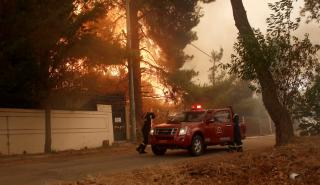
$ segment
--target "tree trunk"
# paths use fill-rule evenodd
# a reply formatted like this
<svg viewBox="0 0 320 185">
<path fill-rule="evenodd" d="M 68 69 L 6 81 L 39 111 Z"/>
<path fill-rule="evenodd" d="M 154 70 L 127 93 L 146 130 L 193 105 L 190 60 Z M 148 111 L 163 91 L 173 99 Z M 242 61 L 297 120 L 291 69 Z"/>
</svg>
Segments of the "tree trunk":
<svg viewBox="0 0 320 185">
<path fill-rule="evenodd" d="M 288 110 L 280 102 L 278 96 L 277 87 L 270 71 L 269 72 L 269 67 L 260 47 L 260 46 L 249 23 L 245 9 L 242 0 L 231 0 L 233 10 L 233 14 L 236 26 L 238 29 L 241 37 L 243 38 L 246 49 L 248 51 L 250 59 L 254 68 L 261 86 L 262 94 L 263 101 L 266 108 L 269 113 L 271 118 L 275 124 L 276 130 L 276 146 L 284 145 L 290 142 L 293 136 L 293 129 L 292 120 Z"/>
<path fill-rule="evenodd" d="M 138 135 L 141 135 L 140 131 L 142 127 L 142 115 L 143 117 L 142 108 L 142 104 L 141 83 L 141 78 L 140 57 L 140 39 L 139 28 L 140 28 L 138 20 L 138 9 L 137 5 L 138 4 L 133 1 L 132 0 L 130 4 L 131 10 L 130 8 L 131 34 L 131 39 L 132 49 L 135 54 L 133 58 L 133 71 L 134 85 L 135 105 L 136 119 L 137 127 L 137 131 Z"/>
<path fill-rule="evenodd" d="M 51 153 L 51 110 L 52 106 L 51 97 L 51 90 L 52 90 L 50 82 L 50 77 L 49 68 L 50 64 L 49 59 L 49 52 L 43 51 L 38 53 L 43 53 L 43 55 L 40 55 L 38 59 L 40 66 L 40 73 L 39 86 L 41 93 L 40 91 L 42 102 L 41 100 L 42 107 L 45 111 L 45 142 L 44 149 L 45 153 Z"/>
</svg>

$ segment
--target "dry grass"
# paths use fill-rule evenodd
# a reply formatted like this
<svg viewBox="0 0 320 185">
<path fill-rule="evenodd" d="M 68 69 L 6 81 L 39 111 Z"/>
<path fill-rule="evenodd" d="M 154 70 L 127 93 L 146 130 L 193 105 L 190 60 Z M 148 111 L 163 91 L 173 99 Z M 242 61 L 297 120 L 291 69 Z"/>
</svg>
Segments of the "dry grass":
<svg viewBox="0 0 320 185">
<path fill-rule="evenodd" d="M 81 181 L 62 184 L 66 185 L 130 185 L 134 184 L 139 185 L 149 184 L 158 185 L 184 185 L 203 184 L 248 185 L 283 185 L 287 184 L 316 185 L 320 185 L 320 137 L 314 137 L 310 138 L 297 138 L 294 143 L 285 147 L 281 147 L 260 153 L 249 152 L 237 153 L 228 157 L 228 159 L 213 162 L 208 158 L 200 160 L 193 160 L 186 164 L 181 164 L 173 166 L 157 166 L 125 173 L 106 176 L 89 177 Z M 291 179 L 289 175 L 293 173 L 300 174 L 295 179 Z"/>
</svg>

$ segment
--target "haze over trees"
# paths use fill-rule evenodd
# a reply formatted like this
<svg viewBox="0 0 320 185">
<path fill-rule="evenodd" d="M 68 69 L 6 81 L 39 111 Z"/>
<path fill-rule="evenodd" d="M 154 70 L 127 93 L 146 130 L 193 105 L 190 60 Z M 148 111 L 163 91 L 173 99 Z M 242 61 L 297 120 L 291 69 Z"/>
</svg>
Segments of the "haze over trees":
<svg viewBox="0 0 320 185">
<path fill-rule="evenodd" d="M 213 87 L 215 85 L 216 77 L 218 77 L 218 73 L 217 72 L 219 68 L 218 67 L 220 64 L 221 66 L 221 60 L 223 56 L 223 50 L 224 52 L 223 48 L 219 48 L 221 49 L 218 51 L 212 50 L 211 55 L 211 57 L 210 62 L 212 63 L 212 67 L 209 68 L 209 73 L 210 71 L 209 78 L 209 79 L 212 84 Z"/>
</svg>

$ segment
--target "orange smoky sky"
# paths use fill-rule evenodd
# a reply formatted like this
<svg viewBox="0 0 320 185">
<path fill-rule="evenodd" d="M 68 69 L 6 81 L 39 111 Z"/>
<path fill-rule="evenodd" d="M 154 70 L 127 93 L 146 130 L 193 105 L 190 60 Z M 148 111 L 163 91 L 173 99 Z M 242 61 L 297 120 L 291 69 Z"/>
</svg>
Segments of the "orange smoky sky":
<svg viewBox="0 0 320 185">
<path fill-rule="evenodd" d="M 192 43 L 209 54 L 210 54 L 212 50 L 218 51 L 221 46 L 224 50 L 224 55 L 222 61 L 224 63 L 229 62 L 233 51 L 233 45 L 236 40 L 237 34 L 237 30 L 234 22 L 230 0 L 217 0 L 216 2 L 208 4 L 202 4 L 203 9 L 202 10 L 204 15 L 201 19 L 199 25 L 193 30 L 197 32 L 198 40 Z M 275 0 L 243 0 L 245 8 L 246 8 L 249 21 L 252 27 L 258 28 L 264 33 L 267 25 L 265 20 L 269 16 L 271 12 L 267 4 L 277 1 Z M 212 65 L 209 61 L 209 57 L 199 51 L 190 45 L 186 47 L 185 52 L 190 55 L 194 55 L 193 59 L 185 64 L 184 69 L 194 69 L 199 72 L 199 76 L 194 79 L 195 83 L 199 84 L 208 83 L 208 70 Z M 303 24 L 295 34 L 295 35 L 299 37 L 304 35 L 304 33 L 309 33 L 312 41 L 316 44 L 320 44 L 320 26 L 313 24 Z M 299 16 L 299 11 L 303 3 L 301 0 L 295 4 L 295 16 Z"/>
</svg>

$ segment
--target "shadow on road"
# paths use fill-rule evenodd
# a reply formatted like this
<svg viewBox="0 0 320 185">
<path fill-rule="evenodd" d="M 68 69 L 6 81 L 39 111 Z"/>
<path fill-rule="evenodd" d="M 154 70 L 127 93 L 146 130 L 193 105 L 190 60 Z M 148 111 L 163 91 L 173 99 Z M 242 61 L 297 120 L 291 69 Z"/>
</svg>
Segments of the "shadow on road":
<svg viewBox="0 0 320 185">
<path fill-rule="evenodd" d="M 168 150 L 165 155 L 161 156 L 152 155 L 154 154 L 150 151 L 147 152 L 151 154 L 149 155 L 144 155 L 148 157 L 164 158 L 165 159 L 174 158 L 176 159 L 181 158 L 194 157 L 189 154 L 188 150 L 185 150 L 180 149 L 176 150 Z M 214 146 L 216 147 L 208 147 L 202 156 L 205 156 L 218 154 L 223 153 L 227 153 L 228 151 L 227 147 L 218 147 Z"/>
</svg>

